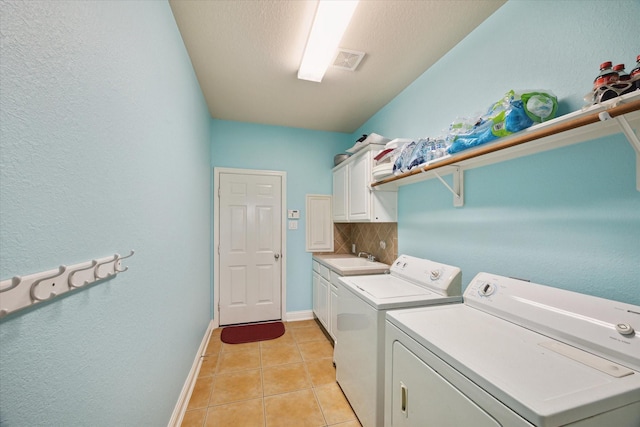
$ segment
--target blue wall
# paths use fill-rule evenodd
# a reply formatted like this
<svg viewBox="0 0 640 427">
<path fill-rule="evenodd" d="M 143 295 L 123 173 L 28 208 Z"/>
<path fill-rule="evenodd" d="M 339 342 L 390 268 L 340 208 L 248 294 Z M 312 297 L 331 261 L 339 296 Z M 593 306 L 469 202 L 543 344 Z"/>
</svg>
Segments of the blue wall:
<svg viewBox="0 0 640 427">
<path fill-rule="evenodd" d="M 300 218 L 297 230 L 287 230 L 287 283 L 286 308 L 287 312 L 311 310 L 312 304 L 311 272 L 312 268 L 311 260 L 312 254 L 305 251 L 305 194 L 332 194 L 332 178 L 333 156 L 341 152 L 353 145 L 354 140 L 347 134 L 217 120 L 212 121 L 211 163 L 213 167 L 287 171 L 287 209 L 300 209 Z"/>
<path fill-rule="evenodd" d="M 72 264 L 135 248 L 128 272 L 83 291 L 0 320 L 0 425 L 166 425 L 210 318 L 211 166 L 287 171 L 288 208 L 304 210 L 304 194 L 331 192 L 332 156 L 350 146 L 361 133 L 376 132 L 390 137 L 438 135 L 455 116 L 481 111 L 509 89 L 550 88 L 562 99 L 560 114 L 579 109 L 601 61 L 634 62 L 640 2 L 510 1 L 353 135 L 211 120 L 168 4 L 164 2 L 14 2 L 0 1 L 2 40 L 0 84 L 0 275 L 2 279 Z M 462 266 L 465 284 L 480 270 L 528 278 L 534 281 L 640 304 L 640 195 L 635 189 L 635 154 L 623 137 L 615 136 L 466 172 L 466 207 L 453 209 L 450 194 L 435 180 L 401 188 L 399 196 L 399 251 Z M 304 251 L 304 217 L 297 231 L 287 231 L 287 311 L 311 309 L 311 255 Z"/>
<path fill-rule="evenodd" d="M 403 187 L 399 191 L 399 212 L 398 231 L 400 252 L 429 258 L 462 267 L 464 286 L 480 271 L 524 278 L 541 283 L 640 305 L 640 193 L 635 188 L 635 153 L 624 137 L 617 135 L 465 172 L 465 207 L 453 208 L 451 195 L 436 179 Z M 639 1 L 527 1 L 511 0 L 501 8 L 357 131 L 353 135 L 375 132 L 391 137 L 439 136 L 454 118 L 482 111 L 511 89 L 550 89 L 560 98 L 560 115 L 583 107 L 582 97 L 590 90 L 600 63 L 609 60 L 633 68 L 638 50 L 638 21 L 640 6 Z"/>
<path fill-rule="evenodd" d="M 0 8 L 2 34 L 0 115 L 2 136 L 0 140 L 0 278 L 28 274 L 135 249 L 137 254 L 128 260 L 129 271 L 103 283 L 0 320 L 0 426 L 166 426 L 210 319 L 210 224 L 211 218 L 210 117 L 168 3 L 164 2 L 1 1 Z"/>
</svg>

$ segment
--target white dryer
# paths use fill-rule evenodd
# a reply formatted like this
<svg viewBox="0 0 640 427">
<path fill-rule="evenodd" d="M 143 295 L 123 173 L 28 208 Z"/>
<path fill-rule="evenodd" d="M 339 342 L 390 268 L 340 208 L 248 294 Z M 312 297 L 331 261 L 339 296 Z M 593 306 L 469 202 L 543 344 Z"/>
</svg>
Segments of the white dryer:
<svg viewBox="0 0 640 427">
<path fill-rule="evenodd" d="M 463 304 L 395 311 L 387 314 L 385 426 L 453 426 L 457 427 L 512 426 L 639 427 L 640 421 L 640 307 L 481 272 L 472 281 L 465 292 Z"/>
<path fill-rule="evenodd" d="M 391 265 L 390 274 L 362 276 L 341 276 L 338 290 L 337 337 L 334 354 L 337 381 L 345 394 L 361 423 L 365 427 L 378 427 L 383 425 L 384 381 L 384 371 L 385 315 L 387 311 L 402 308 L 455 303 L 461 302 L 461 273 L 459 268 L 406 255 L 402 255 Z"/>
</svg>

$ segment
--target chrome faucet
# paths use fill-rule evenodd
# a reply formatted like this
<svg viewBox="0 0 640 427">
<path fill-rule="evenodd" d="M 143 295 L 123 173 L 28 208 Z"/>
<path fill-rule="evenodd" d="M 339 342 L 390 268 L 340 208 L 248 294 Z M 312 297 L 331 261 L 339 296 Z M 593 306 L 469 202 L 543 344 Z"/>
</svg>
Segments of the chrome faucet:
<svg viewBox="0 0 640 427">
<path fill-rule="evenodd" d="M 360 256 L 365 255 L 368 261 L 373 262 L 375 262 L 376 258 L 375 256 L 366 252 L 359 252 L 358 255 L 358 257 L 362 257 Z"/>
</svg>

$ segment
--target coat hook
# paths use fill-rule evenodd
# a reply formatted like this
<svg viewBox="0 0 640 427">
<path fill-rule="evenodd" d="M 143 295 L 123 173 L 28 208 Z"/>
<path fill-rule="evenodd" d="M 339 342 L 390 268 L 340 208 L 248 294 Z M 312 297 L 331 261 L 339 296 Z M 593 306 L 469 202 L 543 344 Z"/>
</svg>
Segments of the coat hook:
<svg viewBox="0 0 640 427">
<path fill-rule="evenodd" d="M 120 256 L 116 253 L 113 257 L 112 259 L 109 259 L 100 263 L 96 264 L 94 271 L 95 276 L 97 280 L 99 280 L 107 278 L 115 275 L 117 273 L 108 273 L 104 276 L 99 275 L 99 267 L 103 265 L 111 262 L 115 262 L 119 257 Z"/>
<path fill-rule="evenodd" d="M 33 282 L 30 289 L 30 296 L 33 304 L 37 301 L 45 301 L 54 297 L 57 295 L 55 292 L 51 292 L 47 298 L 41 299 L 35 295 L 35 289 L 42 281 L 52 279 L 61 276 L 66 270 L 66 266 L 62 265 L 59 267 L 59 271 L 49 276 L 45 277 Z"/>
<path fill-rule="evenodd" d="M 84 284 L 79 285 L 75 285 L 73 282 L 73 277 L 77 272 L 82 271 L 88 270 L 94 268 L 97 264 L 97 260 L 92 260 L 91 265 L 87 267 L 77 269 L 69 273 L 68 278 L 68 284 L 70 289 L 76 289 L 87 285 L 90 283 L 89 280 L 85 280 Z M 94 272 L 94 278 L 95 276 L 95 270 Z"/>
<path fill-rule="evenodd" d="M 15 288 L 21 283 L 22 279 L 20 276 L 14 276 L 11 280 L 11 285 L 8 287 L 4 289 L 0 289 L 0 293 L 7 291 L 8 291 Z M 8 310 L 4 308 L 0 308 L 0 318 L 2 318 L 6 316 L 9 312 Z"/>
<path fill-rule="evenodd" d="M 125 259 L 131 257 L 135 254 L 135 250 L 131 250 L 129 255 L 122 257 L 119 256 L 117 260 L 115 261 L 114 265 L 114 269 L 116 273 L 124 272 L 128 270 L 128 266 L 123 269 L 119 269 L 117 264 L 119 260 Z"/>
<path fill-rule="evenodd" d="M 18 276 L 14 276 L 11 280 L 11 285 L 8 287 L 4 289 L 0 289 L 0 293 L 5 292 L 11 290 L 15 288 L 21 283 L 22 279 L 22 277 Z"/>
</svg>

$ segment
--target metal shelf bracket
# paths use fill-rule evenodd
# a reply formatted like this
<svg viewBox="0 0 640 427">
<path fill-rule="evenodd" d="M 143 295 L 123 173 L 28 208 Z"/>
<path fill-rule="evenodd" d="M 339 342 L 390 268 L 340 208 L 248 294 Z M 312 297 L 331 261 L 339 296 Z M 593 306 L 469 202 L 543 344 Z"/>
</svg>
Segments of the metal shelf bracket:
<svg viewBox="0 0 640 427">
<path fill-rule="evenodd" d="M 436 177 L 453 195 L 453 203 L 454 207 L 462 207 L 464 204 L 464 174 L 463 169 L 459 166 L 454 166 L 452 174 L 453 178 L 453 188 L 435 171 L 431 171 Z"/>
<path fill-rule="evenodd" d="M 640 140 L 629 123 L 624 115 L 620 115 L 612 118 L 607 111 L 604 111 L 599 114 L 599 120 L 604 121 L 614 119 L 620 127 L 622 132 L 625 136 L 629 142 L 636 153 L 636 187 L 637 191 L 640 191 Z"/>
</svg>

